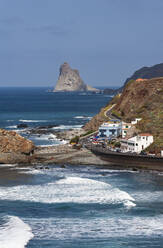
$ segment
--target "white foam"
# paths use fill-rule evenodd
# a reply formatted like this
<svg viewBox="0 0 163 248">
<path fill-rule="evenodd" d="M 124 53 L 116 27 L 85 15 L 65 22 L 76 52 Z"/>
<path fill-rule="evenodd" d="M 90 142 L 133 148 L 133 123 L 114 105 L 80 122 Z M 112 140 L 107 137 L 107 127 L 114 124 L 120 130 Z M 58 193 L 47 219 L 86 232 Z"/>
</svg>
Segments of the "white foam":
<svg viewBox="0 0 163 248">
<path fill-rule="evenodd" d="M 86 116 L 76 116 L 73 118 L 78 119 L 88 119 L 88 120 L 92 119 L 92 117 Z"/>
<path fill-rule="evenodd" d="M 79 129 L 84 125 L 61 125 L 57 126 L 50 129 L 59 130 L 64 130 L 75 129 Z"/>
<path fill-rule="evenodd" d="M 15 216 L 6 216 L 6 217 L 8 220 L 8 222 L 1 226 L 0 227 L 0 248 L 24 248 L 30 239 L 32 239 L 34 235 L 32 233 L 30 226 L 22 221 L 21 219 Z"/>
<path fill-rule="evenodd" d="M 73 177 L 67 177 L 69 178 L 62 179 L 58 181 L 41 185 L 37 185 L 33 186 L 29 185 L 22 185 L 11 187 L 0 188 L 0 199 L 15 200 L 30 201 L 46 203 L 81 203 L 86 204 L 90 203 L 109 204 L 123 204 L 124 206 L 131 207 L 135 206 L 134 200 L 127 192 L 119 190 L 118 188 L 114 188 L 109 184 L 90 179 L 85 178 Z"/>
<path fill-rule="evenodd" d="M 11 125 L 13 126 L 8 126 L 5 128 L 16 129 L 17 127 L 17 125 Z"/>
<path fill-rule="evenodd" d="M 43 134 L 39 136 L 34 135 L 36 136 L 33 136 L 35 140 L 57 140 L 56 135 L 52 134 Z"/>
<path fill-rule="evenodd" d="M 35 231 L 35 235 L 38 239 L 45 240 L 49 239 L 53 240 L 55 239 L 62 240 L 86 237 L 88 238 L 92 238 L 96 237 L 96 239 L 105 238 L 113 238 L 143 236 L 154 236 L 158 235 L 162 237 L 163 235 L 163 215 L 156 217 L 138 217 L 128 216 L 120 217 L 116 216 L 110 217 L 104 216 L 106 217 L 82 218 L 50 218 L 46 219 L 42 218 L 41 220 L 37 219 L 31 219 L 30 224 Z"/>
<path fill-rule="evenodd" d="M 47 120 L 25 120 L 21 119 L 18 121 L 23 122 L 31 123 L 30 122 L 36 123 L 39 122 L 47 122 Z"/>
<path fill-rule="evenodd" d="M 14 167 L 18 165 L 16 164 L 0 164 L 0 168 L 1 168 L 4 167 L 2 168 L 7 167 Z"/>
</svg>

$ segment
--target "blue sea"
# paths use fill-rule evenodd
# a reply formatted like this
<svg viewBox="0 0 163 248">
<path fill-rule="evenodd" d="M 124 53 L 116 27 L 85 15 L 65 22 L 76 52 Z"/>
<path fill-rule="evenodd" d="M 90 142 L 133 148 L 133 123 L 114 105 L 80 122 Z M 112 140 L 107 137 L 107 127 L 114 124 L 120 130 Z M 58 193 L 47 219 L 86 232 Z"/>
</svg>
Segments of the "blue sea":
<svg viewBox="0 0 163 248">
<path fill-rule="evenodd" d="M 52 165 L 45 169 L 43 169 L 39 166 L 34 167 L 13 165 L 0 165 L 0 248 L 88 248 L 163 248 L 163 173 L 151 172 L 139 172 L 124 170 L 113 170 L 106 167 L 94 166 L 80 166 L 82 165 L 71 166 L 67 164 L 65 168 L 61 166 Z M 24 135 L 28 132 L 28 128 L 35 127 L 39 125 L 54 125 L 59 129 L 77 128 L 82 125 L 110 100 L 110 96 L 75 93 L 74 94 L 58 93 L 48 93 L 45 88 L 4 88 L 0 90 L 0 126 L 4 128 L 12 129 L 20 131 L 16 126 L 20 123 L 28 123 L 29 127 L 21 131 Z M 43 145 L 47 145 L 47 140 L 42 138 L 39 144 Z M 36 137 L 32 139 L 38 143 Z"/>
<path fill-rule="evenodd" d="M 91 119 L 102 107 L 106 105 L 111 98 L 109 95 L 95 94 L 82 92 L 72 93 L 64 93 L 60 92 L 56 93 L 48 92 L 48 88 L 33 88 L 0 88 L 0 128 L 4 128 L 10 130 L 14 130 L 26 137 L 30 139 L 37 145 L 53 145 L 61 143 L 56 138 L 52 133 L 41 135 L 29 135 L 29 129 L 38 127 L 42 126 L 55 125 L 48 131 L 60 131 L 69 129 L 74 128 L 79 128 Z M 17 126 L 19 124 L 25 124 L 29 126 L 26 128 L 18 129 Z"/>
</svg>

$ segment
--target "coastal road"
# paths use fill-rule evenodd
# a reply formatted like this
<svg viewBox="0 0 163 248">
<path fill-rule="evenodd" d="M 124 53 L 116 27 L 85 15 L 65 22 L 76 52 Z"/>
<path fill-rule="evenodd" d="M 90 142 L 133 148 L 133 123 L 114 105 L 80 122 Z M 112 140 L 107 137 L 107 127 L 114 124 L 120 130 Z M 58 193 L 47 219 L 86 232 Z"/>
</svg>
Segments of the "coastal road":
<svg viewBox="0 0 163 248">
<path fill-rule="evenodd" d="M 113 109 L 116 104 L 113 104 L 111 107 L 104 112 L 105 117 L 110 118 L 108 119 L 113 119 L 115 117 L 112 117 L 111 112 L 112 108 Z"/>
</svg>

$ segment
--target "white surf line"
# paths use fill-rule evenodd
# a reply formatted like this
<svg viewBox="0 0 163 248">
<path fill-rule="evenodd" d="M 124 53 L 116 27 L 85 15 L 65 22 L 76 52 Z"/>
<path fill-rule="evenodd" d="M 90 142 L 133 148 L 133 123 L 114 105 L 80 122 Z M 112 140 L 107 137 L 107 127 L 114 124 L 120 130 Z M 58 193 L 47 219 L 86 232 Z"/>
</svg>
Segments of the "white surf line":
<svg viewBox="0 0 163 248">
<path fill-rule="evenodd" d="M 7 222 L 3 225 L 0 226 L 0 247 L 3 248 L 25 248 L 25 247 L 30 239 L 31 239 L 35 236 L 33 234 L 30 226 L 22 221 L 19 217 L 15 216 L 5 216 L 5 217 L 7 220 Z"/>
</svg>

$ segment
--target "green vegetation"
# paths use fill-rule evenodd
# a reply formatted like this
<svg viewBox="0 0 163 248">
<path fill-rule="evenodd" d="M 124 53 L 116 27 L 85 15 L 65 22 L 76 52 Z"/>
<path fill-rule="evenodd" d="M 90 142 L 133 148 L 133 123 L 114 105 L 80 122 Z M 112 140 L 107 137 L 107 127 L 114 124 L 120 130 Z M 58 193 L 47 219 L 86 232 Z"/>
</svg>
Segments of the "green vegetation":
<svg viewBox="0 0 163 248">
<path fill-rule="evenodd" d="M 126 85 L 128 86 L 135 82 L 135 80 L 131 79 L 132 80 L 128 81 Z"/>
<path fill-rule="evenodd" d="M 77 136 L 73 137 L 70 141 L 70 144 L 75 143 L 77 144 L 79 141 L 79 136 Z"/>
<path fill-rule="evenodd" d="M 80 135 L 80 137 L 84 137 L 95 132 L 95 130 L 90 130 L 85 133 Z"/>
<path fill-rule="evenodd" d="M 112 115 L 114 115 L 114 116 L 119 118 L 120 120 L 122 118 L 120 113 L 118 111 L 114 110 L 112 110 Z"/>
</svg>

